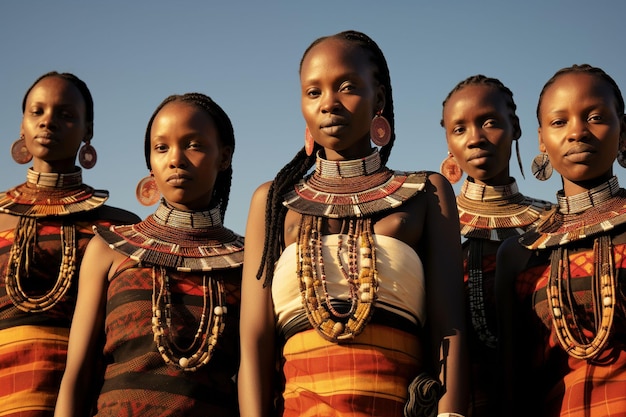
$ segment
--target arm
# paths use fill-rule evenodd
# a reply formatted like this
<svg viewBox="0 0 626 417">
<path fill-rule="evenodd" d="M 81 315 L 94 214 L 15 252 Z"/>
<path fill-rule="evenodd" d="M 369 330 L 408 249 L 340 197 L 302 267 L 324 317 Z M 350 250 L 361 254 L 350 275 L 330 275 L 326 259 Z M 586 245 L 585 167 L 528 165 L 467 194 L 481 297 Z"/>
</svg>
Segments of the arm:
<svg viewBox="0 0 626 417">
<path fill-rule="evenodd" d="M 264 184 L 256 190 L 252 198 L 246 227 L 244 261 L 242 284 L 242 295 L 240 325 L 241 359 L 238 377 L 238 387 L 241 416 L 247 417 L 258 416 L 268 416 L 270 412 L 273 392 L 273 379 L 275 359 L 275 339 L 274 314 L 270 286 L 263 288 L 264 275 L 259 281 L 256 277 L 263 251 L 265 232 L 265 213 L 267 194 L 270 184 Z"/>
<path fill-rule="evenodd" d="M 459 231 L 458 214 L 453 190 L 450 184 L 439 174 L 431 173 L 429 177 L 427 197 L 427 210 L 424 236 L 421 243 L 426 255 L 424 264 L 425 268 L 427 289 L 427 309 L 431 327 L 432 347 L 435 358 L 435 367 L 439 372 L 439 378 L 443 385 L 443 393 L 438 409 L 438 413 L 453 412 L 466 415 L 468 400 L 468 369 L 466 347 L 464 294 L 462 258 Z"/>
<path fill-rule="evenodd" d="M 94 385 L 93 364 L 97 362 L 98 348 L 98 342 L 103 330 L 105 301 L 106 297 L 106 285 L 113 252 L 103 240 L 96 236 L 89 242 L 81 264 L 78 286 L 78 294 L 76 307 L 70 333 L 66 368 L 62 380 L 55 410 L 55 416 L 63 417 L 87 415 L 87 411 L 92 404 L 92 399 L 89 394 L 93 393 Z"/>
</svg>

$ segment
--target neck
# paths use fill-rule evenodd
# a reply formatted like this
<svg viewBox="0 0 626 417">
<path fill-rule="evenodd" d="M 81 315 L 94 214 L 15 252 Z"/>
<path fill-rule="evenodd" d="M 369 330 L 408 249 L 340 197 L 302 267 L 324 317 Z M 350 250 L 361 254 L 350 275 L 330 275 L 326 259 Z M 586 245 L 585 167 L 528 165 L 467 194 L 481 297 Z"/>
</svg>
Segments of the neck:
<svg viewBox="0 0 626 417">
<path fill-rule="evenodd" d="M 189 211 L 181 210 L 170 205 L 163 199 L 153 216 L 153 217 L 158 224 L 185 229 L 202 229 L 212 227 L 222 227 L 221 213 L 219 207 L 204 211 Z"/>
<path fill-rule="evenodd" d="M 318 151 L 316 165 L 316 173 L 324 178 L 349 178 L 373 174 L 381 169 L 381 161 L 380 156 L 377 150 L 375 150 L 365 157 L 351 160 L 333 160 L 333 161 L 322 158 Z"/>
<path fill-rule="evenodd" d="M 479 201 L 489 201 L 500 200 L 518 194 L 519 190 L 515 180 L 509 176 L 509 183 L 505 185 L 489 185 L 472 182 L 467 180 L 462 184 L 461 194 L 470 200 Z"/>
<path fill-rule="evenodd" d="M 560 212 L 564 214 L 575 214 L 583 212 L 587 209 L 601 205 L 617 194 L 620 188 L 617 177 L 613 176 L 608 180 L 594 187 L 574 195 L 566 195 L 562 189 L 557 195 L 557 198 Z"/>
<path fill-rule="evenodd" d="M 82 184 L 82 170 L 75 167 L 75 171 L 70 173 L 58 173 L 38 172 L 31 168 L 28 169 L 27 176 L 27 183 L 38 187 L 63 188 L 73 188 Z"/>
</svg>

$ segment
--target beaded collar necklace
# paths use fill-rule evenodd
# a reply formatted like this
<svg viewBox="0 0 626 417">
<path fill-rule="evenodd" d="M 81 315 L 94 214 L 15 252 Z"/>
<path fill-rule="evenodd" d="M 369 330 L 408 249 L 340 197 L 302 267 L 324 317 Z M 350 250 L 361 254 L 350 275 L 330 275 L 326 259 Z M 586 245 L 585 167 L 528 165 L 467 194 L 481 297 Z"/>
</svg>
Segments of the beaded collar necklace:
<svg viewBox="0 0 626 417">
<path fill-rule="evenodd" d="M 526 233 L 520 238 L 520 243 L 530 249 L 541 249 L 562 246 L 568 243 L 595 236 L 608 231 L 619 225 L 626 223 L 626 191 L 620 187 L 616 176 L 596 187 L 578 195 L 566 197 L 562 190 L 557 193 L 558 208 L 537 225 L 537 228 Z"/>
<path fill-rule="evenodd" d="M 108 197 L 108 192 L 94 189 L 82 183 L 82 172 L 79 167 L 75 172 L 67 174 L 35 172 L 32 168 L 27 171 L 27 182 L 0 194 L 0 212 L 20 217 L 14 232 L 14 237 L 10 252 L 5 275 L 6 292 L 13 304 L 20 310 L 31 313 L 36 313 L 49 310 L 62 300 L 70 286 L 76 269 L 76 228 L 74 224 L 62 224 L 60 228 L 61 252 L 61 264 L 56 281 L 50 290 L 40 295 L 28 294 L 22 286 L 23 275 L 28 276 L 30 257 L 36 243 L 38 220 L 50 216 L 62 216 L 92 210 L 102 205 Z"/>
<path fill-rule="evenodd" d="M 525 230 L 538 221 L 542 215 L 547 213 L 552 205 L 548 202 L 527 197 L 519 192 L 515 179 L 510 184 L 502 186 L 488 186 L 474 183 L 466 179 L 462 187 L 461 192 L 457 198 L 457 204 L 461 229 L 461 234 L 467 238 L 485 239 L 495 241 L 502 241 L 509 237 L 523 234 Z"/>
<path fill-rule="evenodd" d="M 286 194 L 283 204 L 290 209 L 302 214 L 332 218 L 364 217 L 400 206 L 403 202 L 424 190 L 426 181 L 426 172 L 406 173 L 395 172 L 383 166 L 377 148 L 370 155 L 361 159 L 342 161 L 330 161 L 322 158 L 318 151 L 315 171 L 295 185 L 294 190 Z"/>
<path fill-rule="evenodd" d="M 97 233 L 108 243 L 111 248 L 132 258 L 143 264 L 176 269 L 183 272 L 196 271 L 207 271 L 240 267 L 243 261 L 244 242 L 243 237 L 222 226 L 221 216 L 218 207 L 207 211 L 192 212 L 177 210 L 162 200 L 155 213 L 143 221 L 133 225 L 113 226 L 109 228 L 97 228 Z"/>
<path fill-rule="evenodd" d="M 92 210 L 103 205 L 108 198 L 108 191 L 102 190 L 95 190 L 91 187 L 82 183 L 82 171 L 78 167 L 77 171 L 68 174 L 50 173 L 41 173 L 34 171 L 32 168 L 28 170 L 26 182 L 0 194 L 0 211 L 12 215 L 32 217 L 61 216 Z"/>
</svg>

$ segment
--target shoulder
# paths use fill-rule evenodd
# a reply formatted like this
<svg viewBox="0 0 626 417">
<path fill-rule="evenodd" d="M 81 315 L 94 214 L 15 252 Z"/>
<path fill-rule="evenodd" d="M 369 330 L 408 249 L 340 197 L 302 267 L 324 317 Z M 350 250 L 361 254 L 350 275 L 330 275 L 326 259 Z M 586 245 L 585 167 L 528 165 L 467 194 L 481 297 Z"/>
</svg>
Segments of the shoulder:
<svg viewBox="0 0 626 417">
<path fill-rule="evenodd" d="M 97 209 L 95 215 L 100 219 L 107 220 L 113 223 L 120 224 L 133 224 L 142 220 L 135 214 L 129 211 L 120 208 L 104 205 Z"/>
<path fill-rule="evenodd" d="M 269 181 L 262 184 L 256 188 L 252 195 L 251 201 L 251 205 L 265 204 L 269 195 L 270 189 L 272 185 L 273 181 Z"/>
</svg>

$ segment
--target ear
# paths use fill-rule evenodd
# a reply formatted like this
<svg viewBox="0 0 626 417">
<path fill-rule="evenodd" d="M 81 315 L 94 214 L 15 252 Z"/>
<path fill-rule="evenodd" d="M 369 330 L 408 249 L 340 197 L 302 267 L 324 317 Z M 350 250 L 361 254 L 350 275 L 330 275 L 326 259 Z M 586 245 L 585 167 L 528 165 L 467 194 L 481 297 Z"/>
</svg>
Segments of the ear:
<svg viewBox="0 0 626 417">
<path fill-rule="evenodd" d="M 546 151 L 546 148 L 543 142 L 541 127 L 539 127 L 538 130 L 538 137 L 539 151 L 543 153 L 547 152 Z"/>
<path fill-rule="evenodd" d="M 93 137 L 93 122 L 88 122 L 86 126 L 86 133 L 84 138 L 83 141 L 86 141 L 84 142 L 91 140 Z"/>
<path fill-rule="evenodd" d="M 233 151 L 232 147 L 228 146 L 222 146 L 220 150 L 220 155 L 219 170 L 221 171 L 225 171 L 229 167 L 231 166 Z"/>
</svg>

